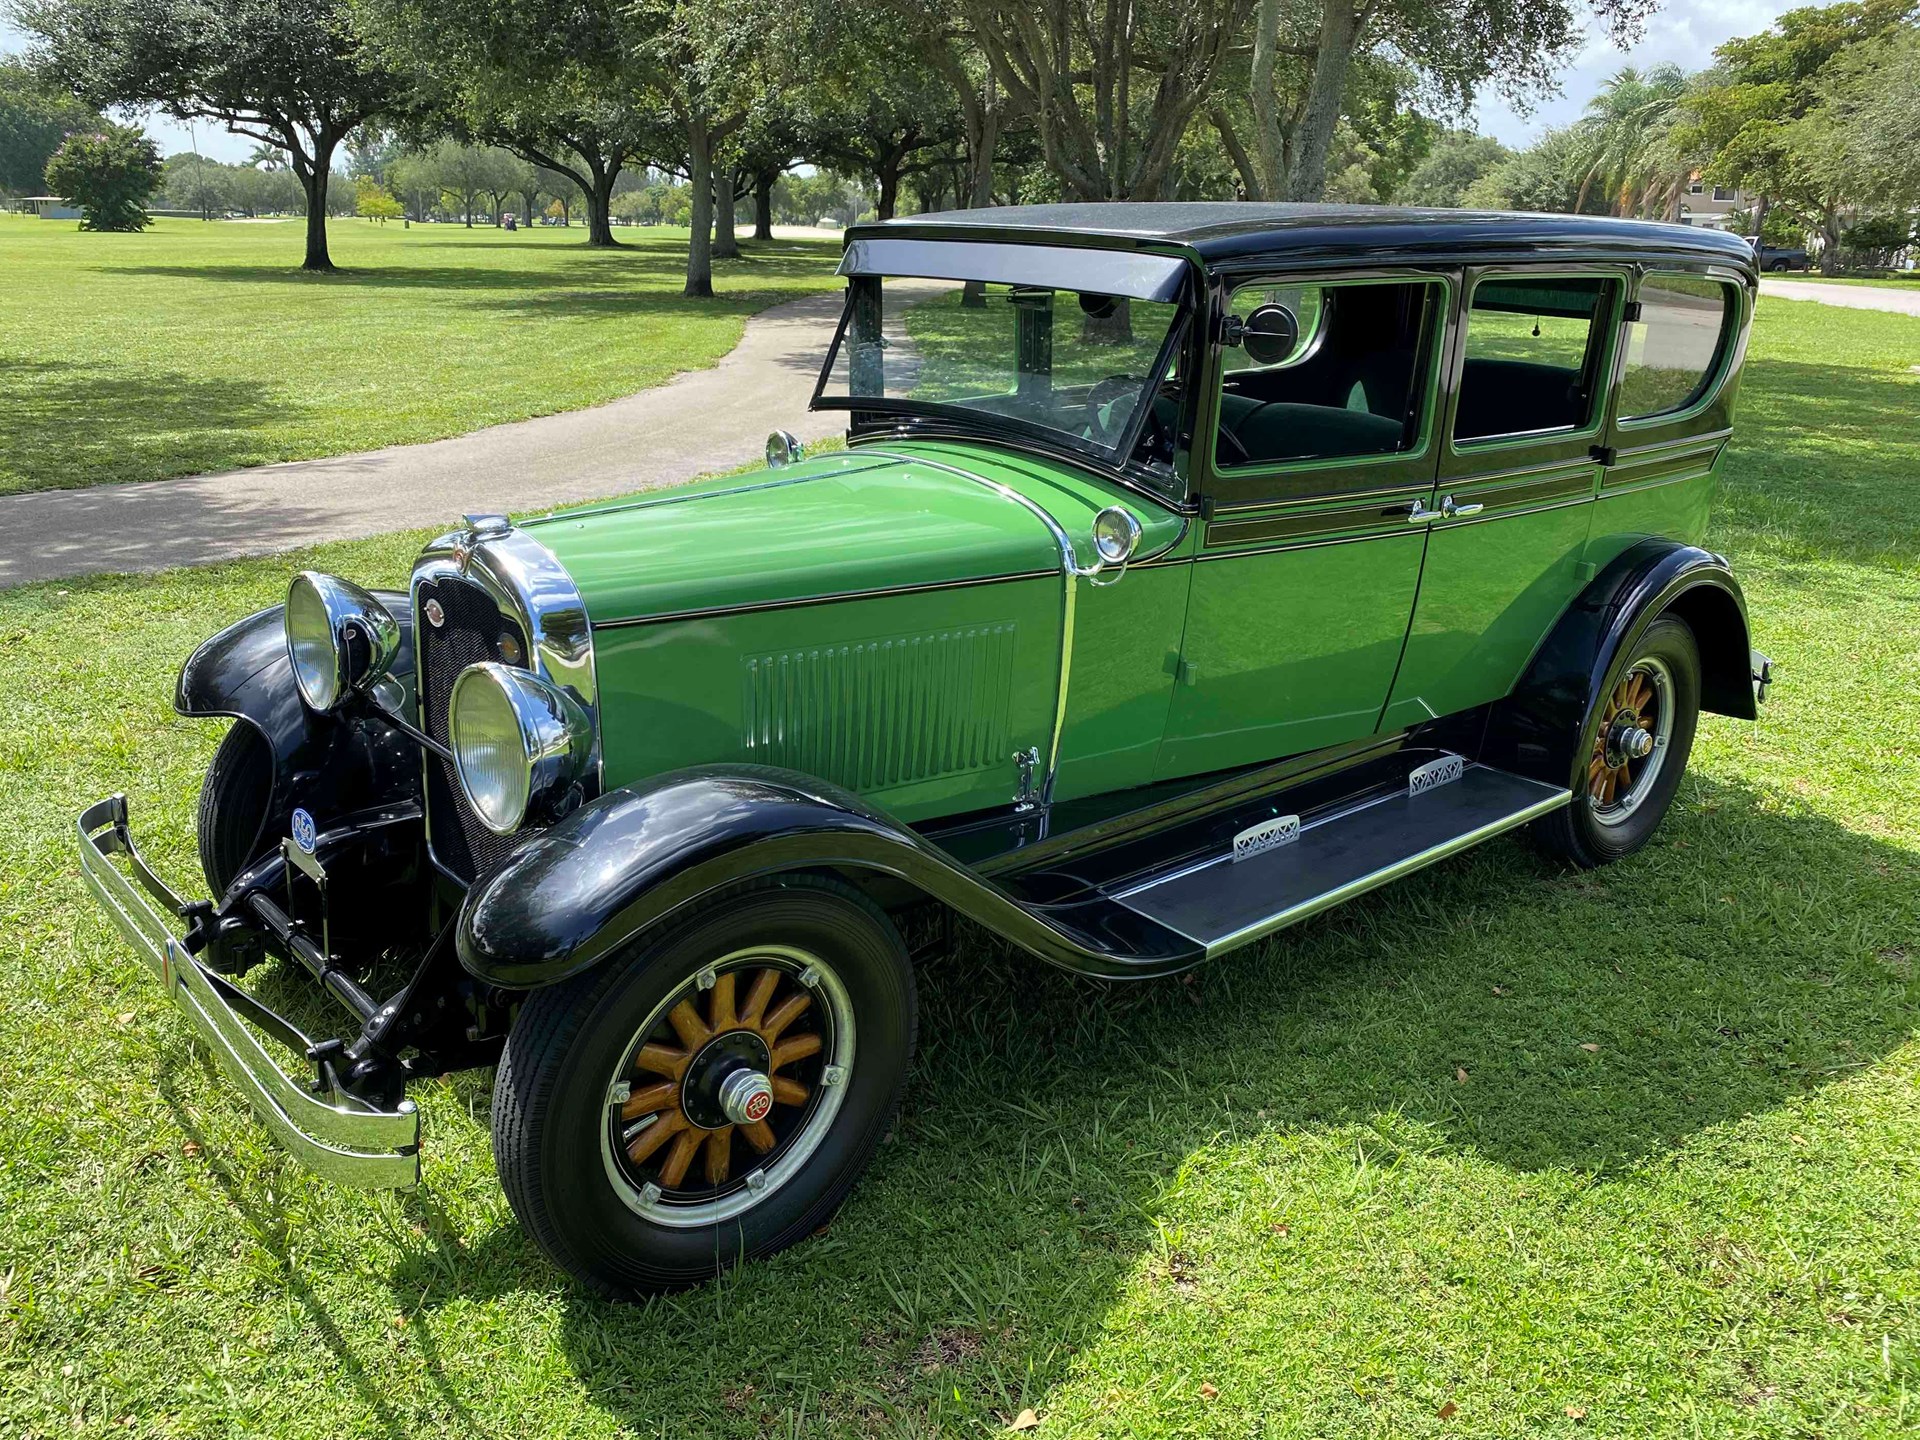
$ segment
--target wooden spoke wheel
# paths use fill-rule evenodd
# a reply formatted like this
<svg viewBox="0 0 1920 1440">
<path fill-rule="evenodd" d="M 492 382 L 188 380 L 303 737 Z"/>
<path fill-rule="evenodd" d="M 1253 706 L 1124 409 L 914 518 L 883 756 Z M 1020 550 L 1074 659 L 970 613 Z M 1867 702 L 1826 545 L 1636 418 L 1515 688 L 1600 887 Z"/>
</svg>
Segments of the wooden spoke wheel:
<svg viewBox="0 0 1920 1440">
<path fill-rule="evenodd" d="M 1671 671 L 1658 656 L 1642 656 L 1614 686 L 1602 706 L 1586 772 L 1587 795 L 1596 822 L 1614 827 L 1624 822 L 1653 788 L 1670 750 L 1675 714 L 1675 683 Z"/>
<path fill-rule="evenodd" d="M 854 1039 L 852 1009 L 839 977 L 817 956 L 784 947 L 732 953 L 703 969 L 661 1003 L 641 1026 L 608 1092 L 607 1161 L 609 1175 L 631 1209 L 661 1224 L 704 1225 L 729 1218 L 770 1195 L 806 1158 L 831 1124 L 848 1077 Z"/>
</svg>

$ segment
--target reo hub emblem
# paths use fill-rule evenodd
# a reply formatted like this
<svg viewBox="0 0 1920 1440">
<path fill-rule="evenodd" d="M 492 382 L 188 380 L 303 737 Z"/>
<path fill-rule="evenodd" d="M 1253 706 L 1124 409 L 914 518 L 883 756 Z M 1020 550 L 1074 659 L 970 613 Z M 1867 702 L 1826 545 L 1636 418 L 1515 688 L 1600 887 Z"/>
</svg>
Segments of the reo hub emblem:
<svg viewBox="0 0 1920 1440">
<path fill-rule="evenodd" d="M 756 1092 L 748 1098 L 743 1108 L 749 1123 L 763 1121 L 771 1110 L 772 1098 L 769 1092 Z"/>
</svg>

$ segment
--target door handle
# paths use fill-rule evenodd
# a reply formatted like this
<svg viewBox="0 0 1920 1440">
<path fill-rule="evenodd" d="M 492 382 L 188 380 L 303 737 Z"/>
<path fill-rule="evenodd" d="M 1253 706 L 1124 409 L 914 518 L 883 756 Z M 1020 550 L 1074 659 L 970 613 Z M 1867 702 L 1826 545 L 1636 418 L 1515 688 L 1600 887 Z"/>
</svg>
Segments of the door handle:
<svg viewBox="0 0 1920 1440">
<path fill-rule="evenodd" d="M 1479 513 L 1485 509 L 1484 503 L 1474 502 L 1463 505 L 1457 505 L 1452 495 L 1448 495 L 1442 498 L 1440 516 L 1445 519 L 1465 518 Z"/>
<path fill-rule="evenodd" d="M 1410 524 L 1424 524 L 1442 518 L 1443 511 L 1436 511 L 1427 509 L 1423 500 L 1417 499 L 1412 504 L 1410 509 L 1406 514 L 1405 519 Z"/>
</svg>

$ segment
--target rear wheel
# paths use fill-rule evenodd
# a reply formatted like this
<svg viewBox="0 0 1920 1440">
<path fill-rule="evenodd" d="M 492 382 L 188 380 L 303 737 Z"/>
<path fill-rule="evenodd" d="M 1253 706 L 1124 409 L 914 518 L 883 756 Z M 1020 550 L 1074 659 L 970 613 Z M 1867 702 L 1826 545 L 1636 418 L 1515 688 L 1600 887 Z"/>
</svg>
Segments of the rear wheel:
<svg viewBox="0 0 1920 1440">
<path fill-rule="evenodd" d="M 808 1236 L 832 1216 L 873 1154 L 897 1108 L 915 1039 L 915 994 L 910 962 L 892 922 L 858 891 L 833 880 L 793 877 L 728 897 L 659 936 L 650 936 L 579 978 L 530 995 L 516 1022 L 496 1079 L 493 1126 L 496 1166 L 517 1216 L 553 1261 L 604 1294 L 631 1295 L 696 1283 L 741 1260 L 769 1255 Z"/>
<path fill-rule="evenodd" d="M 257 856 L 272 796 L 274 759 L 268 742 L 252 724 L 236 720 L 222 740 L 204 778 L 198 806 L 196 830 L 201 864 L 213 897 L 221 897 L 234 877 Z"/>
<path fill-rule="evenodd" d="M 1697 725 L 1700 691 L 1700 661 L 1692 630 L 1677 617 L 1662 616 L 1647 629 L 1612 684 L 1588 713 L 1593 738 L 1576 760 L 1572 802 L 1536 824 L 1535 833 L 1548 850 L 1586 869 L 1620 859 L 1645 845 L 1667 813 L 1684 772 Z"/>
</svg>

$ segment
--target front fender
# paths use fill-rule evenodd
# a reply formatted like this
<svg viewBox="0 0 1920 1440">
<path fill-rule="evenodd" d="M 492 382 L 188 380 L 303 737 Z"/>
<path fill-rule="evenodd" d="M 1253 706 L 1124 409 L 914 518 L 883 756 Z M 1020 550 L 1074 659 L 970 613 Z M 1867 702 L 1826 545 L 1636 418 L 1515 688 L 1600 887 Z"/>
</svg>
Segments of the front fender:
<svg viewBox="0 0 1920 1440">
<path fill-rule="evenodd" d="M 1746 720 L 1756 718 L 1748 618 L 1743 594 L 1725 559 L 1702 549 L 1663 540 L 1645 540 L 1620 553 L 1564 613 L 1532 659 L 1519 685 L 1492 710 L 1484 753 L 1486 762 L 1547 783 L 1567 785 L 1577 756 L 1585 756 L 1593 740 L 1585 731 L 1596 697 L 1607 691 L 1646 628 L 1665 613 L 1685 619 L 1694 632 L 1702 661 L 1702 708 Z"/>
<path fill-rule="evenodd" d="M 185 717 L 229 717 L 251 726 L 266 742 L 273 756 L 273 785 L 258 834 L 285 835 L 294 807 L 308 808 L 323 829 L 336 819 L 378 806 L 420 799 L 419 751 L 388 724 L 348 711 L 317 715 L 303 703 L 294 680 L 284 638 L 281 604 L 245 617 L 203 642 L 183 664 L 176 683 L 174 709 Z M 391 676 L 411 694 L 413 679 L 412 617 L 407 595 L 392 591 L 375 593 L 399 623 L 400 645 Z"/>
<path fill-rule="evenodd" d="M 916 833 L 838 786 L 793 772 L 759 767 L 699 767 L 608 793 L 533 839 L 467 894 L 456 931 L 459 958 L 472 975 L 501 988 L 530 989 L 560 982 L 591 967 L 620 946 L 691 904 L 728 886 L 782 872 L 824 869 L 886 875 L 905 881 L 1044 960 L 1075 971 L 1118 978 L 1173 973 L 1205 958 L 1194 942 L 1107 901 L 1046 908 L 1022 901 L 967 868 Z"/>
</svg>

